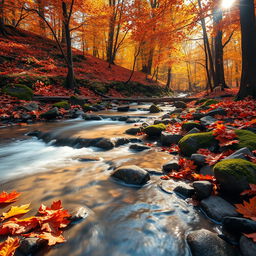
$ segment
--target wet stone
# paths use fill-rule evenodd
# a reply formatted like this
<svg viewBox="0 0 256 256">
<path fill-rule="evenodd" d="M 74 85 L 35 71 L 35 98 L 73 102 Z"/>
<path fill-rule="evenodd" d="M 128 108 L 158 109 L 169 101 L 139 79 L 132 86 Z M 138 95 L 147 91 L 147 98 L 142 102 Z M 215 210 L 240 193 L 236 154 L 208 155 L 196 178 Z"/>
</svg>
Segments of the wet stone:
<svg viewBox="0 0 256 256">
<path fill-rule="evenodd" d="M 224 229 L 232 233 L 238 233 L 236 234 L 245 233 L 256 233 L 256 221 L 251 220 L 249 219 L 237 217 L 225 217 L 223 220 L 222 224 Z"/>
<path fill-rule="evenodd" d="M 128 112 L 130 108 L 130 106 L 121 106 L 117 108 L 117 111 L 120 112 Z"/>
<path fill-rule="evenodd" d="M 115 145 L 114 144 L 111 140 L 106 138 L 102 138 L 102 139 L 98 141 L 95 145 L 95 147 L 98 147 L 106 150 L 110 150 L 110 149 L 114 148 Z"/>
<path fill-rule="evenodd" d="M 242 159 L 246 160 L 249 158 L 246 156 L 253 156 L 252 152 L 246 147 L 242 148 L 236 151 L 232 154 L 224 159 L 224 160 L 231 159 Z"/>
<path fill-rule="evenodd" d="M 71 222 L 74 222 L 79 221 L 83 219 L 86 219 L 88 217 L 89 213 L 89 209 L 88 209 L 84 207 L 80 207 L 76 209 L 71 212 L 72 218 L 71 216 L 71 220 L 70 218 Z"/>
<path fill-rule="evenodd" d="M 152 147 L 141 144 L 133 144 L 128 147 L 132 150 L 137 151 L 142 151 L 152 149 L 150 148 Z"/>
<path fill-rule="evenodd" d="M 207 166 L 203 166 L 200 170 L 199 173 L 203 175 L 209 175 L 214 176 L 213 166 L 205 165 Z"/>
<path fill-rule="evenodd" d="M 47 246 L 47 241 L 42 239 L 36 238 L 22 238 L 18 250 L 22 255 L 27 256 L 35 253 L 42 249 L 43 247 Z"/>
<path fill-rule="evenodd" d="M 83 117 L 84 120 L 91 121 L 93 120 L 96 121 L 104 119 L 100 116 L 96 115 L 94 115 L 84 114 Z"/>
<path fill-rule="evenodd" d="M 171 134 L 164 132 L 161 133 L 161 138 L 160 140 L 162 145 L 165 146 L 171 146 L 173 144 L 177 144 L 183 136 L 181 135 Z"/>
<path fill-rule="evenodd" d="M 191 129 L 190 131 L 186 133 L 186 135 L 189 134 L 193 134 L 202 132 L 199 130 L 199 129 L 195 127 L 196 128 Z"/>
<path fill-rule="evenodd" d="M 195 181 L 194 183 L 193 181 L 193 186 L 195 190 L 195 195 L 196 193 L 197 198 L 201 200 L 209 197 L 212 193 L 213 187 L 212 183 L 211 183 L 208 181 Z"/>
<path fill-rule="evenodd" d="M 192 159 L 195 163 L 197 165 L 201 166 L 205 164 L 206 158 L 204 155 L 200 154 L 192 154 L 191 157 L 191 161 Z"/>
<path fill-rule="evenodd" d="M 185 198 L 189 198 L 193 196 L 195 192 L 195 189 L 189 185 L 187 184 L 183 184 L 181 185 L 177 185 L 179 186 L 175 187 L 173 191 L 176 193 L 180 194 L 181 196 Z"/>
<path fill-rule="evenodd" d="M 252 239 L 250 239 L 244 236 L 241 236 L 241 238 L 239 242 L 240 248 L 242 255 L 243 256 L 255 256 L 256 252 L 256 243 L 253 242 Z"/>
<path fill-rule="evenodd" d="M 137 133 L 141 132 L 141 128 L 130 128 L 126 130 L 125 133 L 131 135 L 137 135 Z"/>
<path fill-rule="evenodd" d="M 167 173 L 171 172 L 172 171 L 178 171 L 180 168 L 178 161 L 179 160 L 172 160 L 168 162 L 162 166 L 163 171 Z"/>
</svg>

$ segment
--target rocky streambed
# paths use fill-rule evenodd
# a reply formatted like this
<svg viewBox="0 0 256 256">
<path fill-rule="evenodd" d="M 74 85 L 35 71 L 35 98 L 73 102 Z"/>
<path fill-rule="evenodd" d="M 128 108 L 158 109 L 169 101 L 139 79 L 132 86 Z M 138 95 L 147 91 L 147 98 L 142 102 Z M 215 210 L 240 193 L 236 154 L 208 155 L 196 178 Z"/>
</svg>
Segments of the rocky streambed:
<svg viewBox="0 0 256 256">
<path fill-rule="evenodd" d="M 17 190 L 23 194 L 19 204 L 30 202 L 35 212 L 41 203 L 49 204 L 53 201 L 61 199 L 65 208 L 74 213 L 81 208 L 87 215 L 63 233 L 68 242 L 51 248 L 44 247 L 39 250 L 30 245 L 17 253 L 21 255 L 80 255 L 142 256 L 155 255 L 185 256 L 190 255 L 218 255 L 222 256 L 239 255 L 239 238 L 229 230 L 240 217 L 231 203 L 219 196 L 212 195 L 213 185 L 206 181 L 197 181 L 192 184 L 182 180 L 178 181 L 173 179 L 165 180 L 159 179 L 162 175 L 179 168 L 178 156 L 162 150 L 162 146 L 168 147 L 182 139 L 166 133 L 159 123 L 168 124 L 174 122 L 167 113 L 173 112 L 180 113 L 186 108 L 181 104 L 176 108 L 170 105 L 162 106 L 163 112 L 153 109 L 146 105 L 141 106 L 133 105 L 128 108 L 87 114 L 80 118 L 63 121 L 33 124 L 25 127 L 4 128 L 0 130 L 1 137 L 0 158 L 1 189 L 6 191 Z M 249 239 L 243 236 L 240 240 L 240 244 L 246 248 L 242 251 L 256 249 Z M 241 225 L 254 229 L 255 222 Z M 202 203 L 195 205 L 195 195 Z M 200 156 L 195 156 L 196 161 L 200 162 Z M 8 206 L 0 210 L 4 212 Z M 159 125 L 152 128 L 152 124 Z M 190 129 L 197 129 L 196 125 Z"/>
</svg>

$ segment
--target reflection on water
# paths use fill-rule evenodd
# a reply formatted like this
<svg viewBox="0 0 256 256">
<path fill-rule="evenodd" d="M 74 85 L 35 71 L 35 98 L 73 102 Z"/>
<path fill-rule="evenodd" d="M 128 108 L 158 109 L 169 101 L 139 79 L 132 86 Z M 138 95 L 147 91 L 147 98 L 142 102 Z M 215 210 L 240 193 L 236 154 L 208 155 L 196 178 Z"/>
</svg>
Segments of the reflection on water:
<svg viewBox="0 0 256 256">
<path fill-rule="evenodd" d="M 145 256 L 189 256 L 190 253 L 185 241 L 185 234 L 191 230 L 203 227 L 210 229 L 214 228 L 196 209 L 174 194 L 164 193 L 159 187 L 159 176 L 151 176 L 151 180 L 145 187 L 137 188 L 122 185 L 110 179 L 110 174 L 114 166 L 125 164 L 135 164 L 141 167 L 160 169 L 162 164 L 173 158 L 168 153 L 151 151 L 134 153 L 129 150 L 129 144 L 106 152 L 100 152 L 90 148 L 78 149 L 67 147 L 55 147 L 32 138 L 25 139 L 18 134 L 27 132 L 23 129 L 20 133 L 12 129 L 9 133 L 9 137 L 16 136 L 20 140 L 2 142 L 0 150 L 0 170 L 1 178 L 13 178 L 1 185 L 1 189 L 9 191 L 16 190 L 23 192 L 18 204 L 31 203 L 33 210 L 30 214 L 35 214 L 37 209 L 42 202 L 49 204 L 54 200 L 62 200 L 65 207 L 71 211 L 82 206 L 88 208 L 89 217 L 85 220 L 76 224 L 64 233 L 67 240 L 65 244 L 59 245 L 49 250 L 43 251 L 37 255 L 58 256 Z M 60 134 L 64 133 L 72 136 L 83 132 L 89 136 L 98 135 L 100 130 L 104 130 L 106 137 L 109 129 L 100 128 L 106 125 L 114 124 L 97 123 L 97 128 L 93 131 L 88 125 L 82 124 L 80 120 L 69 122 L 62 122 L 54 123 L 43 126 L 45 130 L 49 130 Z M 100 157 L 101 161 L 87 162 L 78 162 L 79 157 Z M 131 126 L 122 123 L 116 123 L 117 127 L 127 128 Z M 175 181 L 163 181 L 174 186 Z M 24 176 L 17 179 L 12 179 L 20 174 Z M 27 131 L 39 126 L 28 127 Z M 108 132 L 113 136 L 113 131 Z M 33 174 L 28 177 L 27 173 Z M 8 207 L 0 210 L 5 211 Z"/>
</svg>

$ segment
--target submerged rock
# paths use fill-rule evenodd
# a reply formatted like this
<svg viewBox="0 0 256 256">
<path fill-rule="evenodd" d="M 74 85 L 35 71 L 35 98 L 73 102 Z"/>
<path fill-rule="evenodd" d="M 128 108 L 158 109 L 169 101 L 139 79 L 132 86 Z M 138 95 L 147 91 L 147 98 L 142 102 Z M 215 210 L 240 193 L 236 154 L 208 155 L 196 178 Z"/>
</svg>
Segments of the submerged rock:
<svg viewBox="0 0 256 256">
<path fill-rule="evenodd" d="M 237 250 L 236 250 L 232 247 L 226 242 L 220 238 L 219 238 L 217 234 L 214 233 L 204 229 L 194 231 L 188 234 L 187 239 L 187 241 L 191 250 L 193 256 L 238 256 L 239 254 Z"/>
<path fill-rule="evenodd" d="M 94 115 L 84 114 L 83 117 L 84 120 L 90 121 L 95 120 L 95 121 L 102 120 L 104 119 L 100 116 L 96 115 Z"/>
<path fill-rule="evenodd" d="M 229 160 L 225 160 L 221 161 L 214 166 L 214 173 L 217 181 L 220 185 L 220 189 L 224 192 L 231 194 L 239 194 L 244 191 L 244 190 L 249 189 L 249 184 L 256 184 L 256 164 L 254 164 L 248 161 L 241 159 L 227 159 Z"/>
<path fill-rule="evenodd" d="M 234 206 L 222 198 L 217 196 L 211 196 L 207 198 L 202 200 L 200 204 L 201 207 L 207 215 L 210 218 L 218 222 L 222 222 L 225 216 L 226 217 L 228 216 L 233 217 L 237 217 L 240 215 L 239 214 Z"/>
<path fill-rule="evenodd" d="M 137 166 L 133 165 L 129 166 L 123 166 L 118 168 L 113 172 L 111 176 L 120 180 L 128 184 L 139 185 L 143 185 L 147 183 L 150 179 L 150 177 L 149 173 L 145 170 Z"/>
<path fill-rule="evenodd" d="M 195 193 L 198 199 L 201 200 L 209 197 L 210 196 L 211 196 L 213 189 L 213 184 L 211 182 L 207 181 L 195 181 L 194 183 L 193 181 L 193 186 L 195 190 Z"/>
</svg>

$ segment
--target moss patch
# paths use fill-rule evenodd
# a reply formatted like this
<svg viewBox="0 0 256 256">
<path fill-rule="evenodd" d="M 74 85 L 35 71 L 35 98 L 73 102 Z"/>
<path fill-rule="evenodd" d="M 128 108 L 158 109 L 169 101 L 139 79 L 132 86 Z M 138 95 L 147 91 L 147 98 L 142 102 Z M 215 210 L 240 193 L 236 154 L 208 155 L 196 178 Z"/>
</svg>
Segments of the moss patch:
<svg viewBox="0 0 256 256">
<path fill-rule="evenodd" d="M 9 85 L 3 88 L 3 92 L 11 96 L 16 97 L 19 99 L 24 100 L 32 100 L 33 95 L 33 91 L 28 87 L 24 85 L 18 84 L 14 84 L 16 85 Z"/>
<path fill-rule="evenodd" d="M 205 101 L 200 107 L 201 108 L 207 108 L 211 105 L 213 104 L 217 104 L 218 102 L 218 101 L 213 99 L 209 99 Z"/>
<path fill-rule="evenodd" d="M 191 129 L 196 128 L 201 129 L 201 125 L 199 123 L 193 122 L 186 122 L 182 124 L 182 130 L 186 131 L 190 131 Z"/>
<path fill-rule="evenodd" d="M 159 107 L 154 104 L 152 105 L 151 105 L 149 110 L 151 114 L 152 113 L 158 113 L 162 111 Z"/>
<path fill-rule="evenodd" d="M 256 150 L 256 134 L 253 133 L 253 132 L 245 130 L 235 130 L 235 132 L 237 135 L 239 139 L 239 144 L 235 145 L 234 144 L 235 149 L 239 149 L 245 147 L 249 148 L 251 151 Z"/>
<path fill-rule="evenodd" d="M 144 132 L 149 136 L 152 137 L 156 136 L 160 136 L 162 131 L 163 131 L 167 128 L 166 127 L 163 123 L 159 123 L 161 124 L 147 126 L 143 131 Z"/>
<path fill-rule="evenodd" d="M 63 108 L 67 110 L 70 109 L 70 103 L 69 105 L 68 101 L 60 101 L 62 102 L 58 102 L 52 105 L 54 106 L 52 107 Z"/>
<path fill-rule="evenodd" d="M 256 184 L 256 164 L 254 164 L 246 160 L 240 159 L 227 159 L 229 160 L 225 160 L 221 161 L 214 166 L 214 172 L 217 177 L 220 172 L 236 177 L 237 179 L 241 179 L 245 177 L 246 177 L 247 181 L 252 184 Z"/>
</svg>

